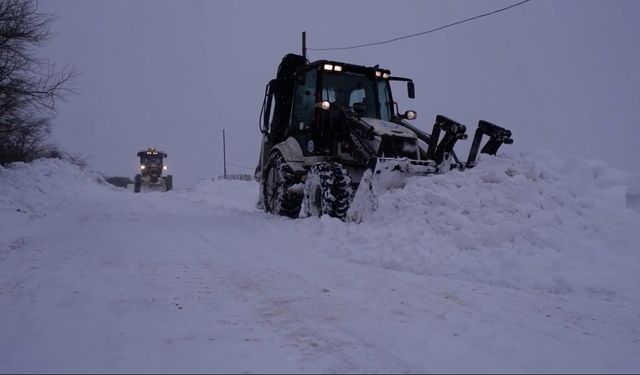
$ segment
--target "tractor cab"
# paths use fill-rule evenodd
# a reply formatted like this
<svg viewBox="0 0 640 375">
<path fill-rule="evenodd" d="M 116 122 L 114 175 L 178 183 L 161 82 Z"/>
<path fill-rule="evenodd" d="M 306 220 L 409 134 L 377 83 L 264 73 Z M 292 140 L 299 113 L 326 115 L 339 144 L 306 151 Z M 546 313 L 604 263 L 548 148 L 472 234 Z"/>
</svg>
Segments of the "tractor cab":
<svg viewBox="0 0 640 375">
<path fill-rule="evenodd" d="M 267 85 L 265 99 L 262 110 L 261 129 L 268 144 L 263 150 L 267 150 L 272 146 L 293 136 L 300 145 L 305 157 L 335 155 L 338 145 L 348 148 L 353 146 L 347 137 L 351 127 L 361 128 L 362 132 L 370 132 L 371 128 L 385 127 L 389 129 L 395 129 L 394 135 L 401 136 L 409 134 L 400 125 L 404 119 L 413 120 L 416 116 L 415 111 L 408 111 L 403 114 L 397 113 L 397 106 L 393 98 L 390 81 L 403 81 L 407 83 L 407 93 L 409 98 L 415 98 L 415 89 L 412 79 L 391 76 L 389 70 L 377 67 L 369 67 L 327 60 L 321 60 L 309 63 L 299 55 L 286 55 L 278 71 L 278 77 Z M 368 156 L 359 162 L 366 164 Z"/>
<path fill-rule="evenodd" d="M 167 154 L 154 148 L 149 148 L 145 151 L 141 151 L 136 154 L 140 159 L 140 171 L 142 175 L 155 175 L 155 177 L 159 177 L 161 175 L 162 171 L 167 169 L 167 166 L 163 165 L 163 159 L 167 157 Z"/>
</svg>

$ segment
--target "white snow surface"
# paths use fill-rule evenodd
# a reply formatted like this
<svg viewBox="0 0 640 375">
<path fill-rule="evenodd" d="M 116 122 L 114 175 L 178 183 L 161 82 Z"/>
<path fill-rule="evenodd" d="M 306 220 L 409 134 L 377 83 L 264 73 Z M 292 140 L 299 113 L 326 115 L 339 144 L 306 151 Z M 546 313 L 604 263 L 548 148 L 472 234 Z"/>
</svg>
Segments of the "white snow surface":
<svg viewBox="0 0 640 375">
<path fill-rule="evenodd" d="M 138 194 L 106 184 L 100 175 L 59 160 L 41 160 L 0 169 L 0 372 L 318 373 L 531 372 L 640 373 L 640 176 L 611 168 L 599 161 L 572 159 L 545 152 L 482 157 L 474 170 L 407 179 L 406 187 L 381 194 L 378 209 L 358 224 L 327 218 L 286 219 L 256 210 L 257 182 L 204 180 L 189 189 Z"/>
</svg>

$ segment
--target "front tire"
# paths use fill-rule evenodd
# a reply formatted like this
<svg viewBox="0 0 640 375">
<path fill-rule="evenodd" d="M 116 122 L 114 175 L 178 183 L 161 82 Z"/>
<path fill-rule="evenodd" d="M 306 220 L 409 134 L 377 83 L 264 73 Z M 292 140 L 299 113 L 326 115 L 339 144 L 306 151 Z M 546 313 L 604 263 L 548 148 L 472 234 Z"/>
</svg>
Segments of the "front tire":
<svg viewBox="0 0 640 375">
<path fill-rule="evenodd" d="M 291 191 L 289 189 L 299 181 L 293 170 L 286 162 L 282 154 L 276 151 L 270 155 L 262 175 L 263 181 L 263 202 L 265 211 L 278 215 L 293 218 L 297 218 L 300 211 L 302 196 Z"/>
<path fill-rule="evenodd" d="M 173 189 L 173 176 L 171 175 L 167 175 L 165 178 L 165 192 Z"/>
<path fill-rule="evenodd" d="M 141 190 L 141 185 L 142 183 L 140 174 L 137 174 L 134 179 L 134 193 L 139 193 Z"/>
<path fill-rule="evenodd" d="M 347 171 L 341 164 L 333 162 L 320 162 L 311 166 L 305 181 L 304 195 L 301 216 L 312 216 L 319 217 L 323 215 L 327 215 L 344 220 L 348 209 L 350 205 L 352 196 L 351 179 Z"/>
</svg>

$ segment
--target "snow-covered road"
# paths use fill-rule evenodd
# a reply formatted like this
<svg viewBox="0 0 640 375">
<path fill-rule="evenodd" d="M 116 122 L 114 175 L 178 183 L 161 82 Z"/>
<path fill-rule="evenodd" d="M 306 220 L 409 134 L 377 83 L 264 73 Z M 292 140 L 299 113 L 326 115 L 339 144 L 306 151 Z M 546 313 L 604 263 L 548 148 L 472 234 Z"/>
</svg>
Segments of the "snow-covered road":
<svg viewBox="0 0 640 375">
<path fill-rule="evenodd" d="M 270 216 L 254 208 L 257 192 L 256 182 L 206 181 L 190 189 L 139 194 L 95 182 L 95 176 L 60 161 L 46 161 L 0 170 L 0 372 L 367 372 L 640 372 L 640 253 L 640 215 L 627 204 L 635 198 L 637 176 L 621 175 L 586 162 L 562 162 L 541 154 L 534 163 L 521 156 L 497 161 L 494 167 L 411 181 L 405 190 L 389 193 L 374 216 L 360 225 L 323 217 L 294 220 Z M 569 165 L 568 178 L 553 174 Z M 598 180 L 587 187 L 583 179 Z"/>
</svg>

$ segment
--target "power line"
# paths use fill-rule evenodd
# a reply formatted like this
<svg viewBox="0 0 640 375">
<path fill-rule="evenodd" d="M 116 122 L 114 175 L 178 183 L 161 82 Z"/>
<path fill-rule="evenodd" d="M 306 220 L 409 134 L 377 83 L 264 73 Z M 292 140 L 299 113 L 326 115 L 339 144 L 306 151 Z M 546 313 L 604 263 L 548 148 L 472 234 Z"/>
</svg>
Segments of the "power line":
<svg viewBox="0 0 640 375">
<path fill-rule="evenodd" d="M 320 48 L 306 48 L 309 50 L 319 51 L 338 50 L 345 50 L 365 47 L 385 44 L 404 39 L 427 34 L 444 29 L 467 22 L 498 13 L 523 4 L 528 2 L 531 0 L 524 0 L 522 1 L 503 8 L 479 15 L 458 21 L 439 27 L 426 31 L 409 35 L 399 37 L 379 42 L 369 43 L 346 47 Z"/>
</svg>

